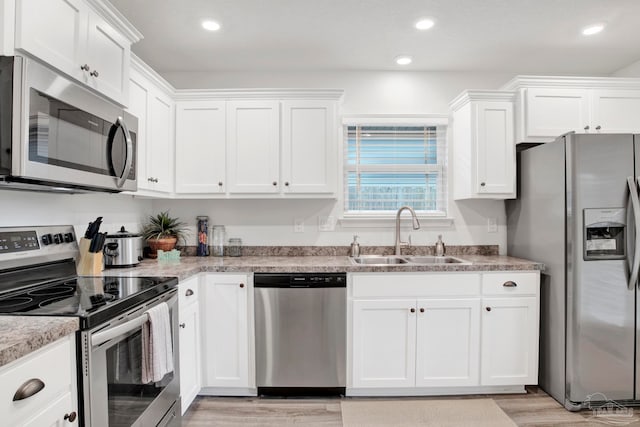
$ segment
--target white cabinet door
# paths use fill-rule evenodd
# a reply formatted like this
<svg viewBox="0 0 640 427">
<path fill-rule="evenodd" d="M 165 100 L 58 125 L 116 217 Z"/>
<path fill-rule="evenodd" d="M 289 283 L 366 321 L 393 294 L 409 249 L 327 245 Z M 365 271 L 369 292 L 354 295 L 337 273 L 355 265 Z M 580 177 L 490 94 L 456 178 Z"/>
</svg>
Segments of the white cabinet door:
<svg viewBox="0 0 640 427">
<path fill-rule="evenodd" d="M 516 162 L 513 121 L 513 102 L 504 102 L 493 101 L 489 102 L 476 102 L 476 142 L 477 146 L 476 157 L 477 173 L 475 191 L 481 194 L 515 194 L 515 186 L 516 182 L 515 167 Z"/>
<path fill-rule="evenodd" d="M 282 101 L 282 177 L 285 193 L 335 193 L 337 157 L 337 134 L 335 126 L 335 102 L 319 100 Z"/>
<path fill-rule="evenodd" d="M 537 301 L 536 297 L 516 297 L 512 298 L 483 298 L 482 319 L 481 372 L 481 385 L 508 385 L 537 384 L 538 369 L 538 324 L 539 318 Z"/>
<path fill-rule="evenodd" d="M 238 387 L 247 388 L 251 386 L 249 360 L 250 339 L 249 328 L 249 313 L 248 308 L 250 288 L 247 275 L 208 274 L 201 288 L 201 310 L 202 344 L 203 353 L 202 360 L 203 377 L 202 382 L 202 387 Z"/>
<path fill-rule="evenodd" d="M 353 305 L 353 336 L 352 384 L 354 388 L 375 387 L 413 387 L 415 383 L 416 333 L 416 300 L 354 300 Z"/>
<path fill-rule="evenodd" d="M 180 355 L 180 385 L 182 405 L 182 415 L 186 412 L 191 403 L 200 391 L 200 336 L 199 313 L 199 303 L 196 301 L 180 308 L 179 317 L 180 337 L 179 335 Z"/>
<path fill-rule="evenodd" d="M 224 194 L 226 163 L 225 151 L 226 125 L 225 101 L 184 101 L 176 104 L 176 193 L 219 193 Z"/>
<path fill-rule="evenodd" d="M 163 192 L 171 192 L 173 188 L 174 147 L 173 128 L 174 119 L 173 110 L 173 102 L 169 97 L 158 91 L 151 89 L 149 95 L 149 110 L 146 147 L 147 152 L 146 157 L 147 181 L 151 190 Z M 144 180 L 144 176 L 140 179 Z"/>
<path fill-rule="evenodd" d="M 57 399 L 52 404 L 41 411 L 34 417 L 30 419 L 24 424 L 19 424 L 25 427 L 60 427 L 75 426 L 79 425 L 78 412 L 75 408 L 74 399 L 70 393 L 66 393 Z M 71 417 L 75 411 L 76 417 L 74 422 L 69 421 L 64 417 Z"/>
<path fill-rule="evenodd" d="M 640 132 L 640 90 L 592 90 L 592 115 L 591 132 L 614 133 L 633 133 Z"/>
<path fill-rule="evenodd" d="M 16 48 L 26 51 L 35 56 L 77 79 L 82 79 L 84 73 L 81 66 L 87 63 L 84 54 L 86 46 L 87 22 L 89 9 L 83 0 L 17 0 L 16 5 Z"/>
<path fill-rule="evenodd" d="M 280 193 L 279 170 L 279 143 L 280 139 L 279 124 L 279 101 L 257 101 L 244 100 L 227 102 L 227 137 L 229 188 L 230 193 Z"/>
<path fill-rule="evenodd" d="M 88 19 L 89 23 L 87 39 L 86 60 L 92 69 L 85 76 L 85 83 L 111 98 L 124 105 L 128 103 L 130 56 L 130 42 L 102 18 L 91 11 Z"/>
<path fill-rule="evenodd" d="M 475 386 L 479 385 L 480 319 L 480 298 L 470 298 L 468 299 L 426 299 L 418 300 L 417 327 L 416 385 L 420 387 Z"/>
<path fill-rule="evenodd" d="M 151 189 L 153 184 L 149 179 L 147 168 L 147 138 L 148 118 L 149 114 L 148 109 L 149 105 L 148 101 L 150 97 L 149 90 L 149 82 L 137 73 L 131 72 L 130 79 L 129 98 L 128 111 L 138 119 L 138 126 L 136 160 L 137 171 L 136 169 L 138 188 L 140 190 L 147 190 Z"/>
<path fill-rule="evenodd" d="M 525 140 L 532 140 L 543 137 L 549 137 L 554 138 L 570 131 L 585 132 L 584 128 L 590 125 L 589 108 L 589 92 L 585 89 L 538 88 L 526 88 L 525 119 L 526 127 Z"/>
</svg>

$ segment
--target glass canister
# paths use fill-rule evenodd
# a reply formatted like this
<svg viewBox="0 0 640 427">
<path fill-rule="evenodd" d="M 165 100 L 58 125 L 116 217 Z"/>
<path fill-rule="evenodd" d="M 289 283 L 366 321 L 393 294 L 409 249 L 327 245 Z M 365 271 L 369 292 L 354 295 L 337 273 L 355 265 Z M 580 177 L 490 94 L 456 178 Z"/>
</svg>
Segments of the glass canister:
<svg viewBox="0 0 640 427">
<path fill-rule="evenodd" d="M 225 227 L 221 225 L 215 225 L 211 227 L 212 231 L 211 255 L 215 256 L 220 257 L 224 256 L 225 231 Z"/>
<path fill-rule="evenodd" d="M 208 234 L 209 230 L 208 223 L 209 219 L 208 216 L 197 216 L 197 240 L 196 256 L 209 256 L 208 241 Z"/>
<path fill-rule="evenodd" d="M 230 238 L 228 244 L 227 248 L 227 252 L 228 256 L 233 257 L 238 257 L 242 256 L 242 239 L 238 238 Z"/>
</svg>

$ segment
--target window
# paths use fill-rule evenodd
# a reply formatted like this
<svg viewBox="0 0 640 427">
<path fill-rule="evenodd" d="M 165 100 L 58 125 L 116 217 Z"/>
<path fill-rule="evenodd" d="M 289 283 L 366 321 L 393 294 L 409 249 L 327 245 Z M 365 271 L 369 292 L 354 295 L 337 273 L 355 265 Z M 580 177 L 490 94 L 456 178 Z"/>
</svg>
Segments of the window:
<svg viewBox="0 0 640 427">
<path fill-rule="evenodd" d="M 444 124 L 425 125 L 347 124 L 344 129 L 345 141 L 344 169 L 345 215 L 395 213 L 400 206 L 409 205 L 422 215 L 446 217 L 446 128 Z"/>
</svg>

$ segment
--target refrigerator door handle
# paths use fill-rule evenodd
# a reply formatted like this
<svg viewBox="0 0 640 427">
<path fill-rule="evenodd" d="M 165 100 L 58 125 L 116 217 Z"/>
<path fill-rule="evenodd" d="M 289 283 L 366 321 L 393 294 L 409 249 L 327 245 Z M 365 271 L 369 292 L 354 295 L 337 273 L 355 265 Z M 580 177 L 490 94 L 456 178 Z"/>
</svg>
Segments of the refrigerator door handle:
<svg viewBox="0 0 640 427">
<path fill-rule="evenodd" d="M 634 243 L 634 249 L 633 262 L 629 262 L 630 266 L 630 276 L 628 286 L 629 290 L 633 290 L 638 278 L 638 274 L 640 267 L 640 241 L 637 234 L 640 229 L 640 201 L 636 184 L 636 180 L 632 177 L 627 177 L 630 194 L 629 200 L 630 198 L 634 219 L 635 230 Z M 640 182 L 640 177 L 638 179 Z"/>
</svg>

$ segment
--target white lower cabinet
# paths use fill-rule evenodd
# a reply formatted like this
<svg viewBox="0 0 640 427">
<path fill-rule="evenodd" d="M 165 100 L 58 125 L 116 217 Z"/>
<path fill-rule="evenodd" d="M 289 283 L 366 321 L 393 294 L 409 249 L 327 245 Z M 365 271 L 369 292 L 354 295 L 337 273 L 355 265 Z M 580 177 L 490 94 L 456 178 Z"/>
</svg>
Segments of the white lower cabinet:
<svg viewBox="0 0 640 427">
<path fill-rule="evenodd" d="M 202 330 L 202 394 L 237 395 L 255 394 L 255 385 L 253 317 L 253 293 L 252 277 L 247 274 L 212 274 L 205 274 L 201 289 L 200 307 Z"/>
<path fill-rule="evenodd" d="M 200 353 L 201 355 L 200 337 L 199 283 L 200 276 L 196 276 L 179 283 L 179 333 L 180 379 L 181 401 L 182 413 L 184 414 L 194 399 L 200 391 L 201 384 Z"/>
<path fill-rule="evenodd" d="M 539 272 L 512 272 L 452 273 L 352 273 L 348 281 L 350 304 L 347 395 L 367 395 L 367 389 L 374 390 L 374 395 L 395 394 L 426 394 L 521 391 L 525 385 L 537 384 L 539 300 Z"/>
<path fill-rule="evenodd" d="M 26 356 L 0 368 L 0 413 L 2 417 L 0 424 L 10 426 L 31 426 L 35 427 L 64 426 L 79 426 L 77 397 L 75 335 L 69 335 L 54 342 Z M 41 384 L 41 389 L 20 400 L 15 401 L 14 396 L 18 390 L 23 389 L 27 390 L 37 383 Z"/>
</svg>

